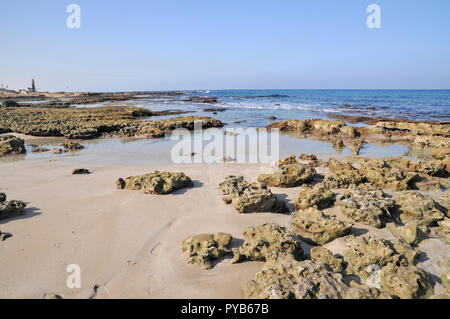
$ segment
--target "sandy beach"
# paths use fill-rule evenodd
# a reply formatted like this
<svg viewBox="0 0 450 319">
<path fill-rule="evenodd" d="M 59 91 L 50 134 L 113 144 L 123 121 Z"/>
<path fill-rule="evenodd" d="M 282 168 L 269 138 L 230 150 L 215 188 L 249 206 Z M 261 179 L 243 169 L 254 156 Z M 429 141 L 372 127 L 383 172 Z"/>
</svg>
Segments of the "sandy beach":
<svg viewBox="0 0 450 319">
<path fill-rule="evenodd" d="M 142 165 L 138 166 L 102 164 L 97 162 L 89 165 L 72 156 L 52 156 L 54 157 L 0 164 L 1 192 L 7 193 L 9 198 L 27 201 L 26 215 L 0 221 L 0 230 L 14 235 L 0 245 L 2 257 L 0 261 L 0 298 L 40 298 L 46 293 L 54 293 L 67 298 L 243 298 L 242 285 L 253 278 L 263 268 L 264 262 L 245 262 L 231 265 L 230 256 L 208 271 L 186 263 L 186 255 L 181 253 L 181 242 L 189 236 L 197 234 L 223 232 L 233 235 L 232 247 L 236 248 L 243 243 L 242 232 L 248 227 L 268 222 L 290 227 L 291 215 L 268 213 L 239 214 L 234 208 L 223 204 L 218 186 L 228 175 L 243 175 L 247 180 L 256 181 L 262 164 L 224 164 Z M 194 183 L 194 187 L 180 190 L 168 195 L 150 195 L 138 191 L 118 190 L 115 185 L 117 178 L 149 173 L 155 170 L 170 171 L 181 171 L 190 176 Z M 419 247 L 426 255 L 418 265 L 439 278 L 443 271 L 442 263 L 450 258 L 449 247 L 438 238 L 424 240 Z M 66 267 L 71 264 L 81 265 L 81 289 L 69 289 L 66 285 L 67 276 Z M 368 233 L 390 240 L 397 239 L 386 229 L 378 229 L 358 223 L 352 228 L 352 233 L 357 235 Z M 291 209 L 302 187 L 286 188 L 271 187 L 272 192 L 278 197 L 286 201 Z M 324 246 L 336 254 L 343 254 L 345 238 L 339 238 Z M 348 220 L 337 206 L 324 211 L 343 220 Z M 89 175 L 71 175 L 72 170 L 81 166 L 92 171 Z M 311 246 L 303 243 L 304 252 L 308 252 Z M 319 167 L 318 172 L 326 174 L 328 169 Z M 442 292 L 443 287 L 436 284 L 435 291 Z M 435 191 L 427 193 L 436 197 L 440 194 Z"/>
</svg>

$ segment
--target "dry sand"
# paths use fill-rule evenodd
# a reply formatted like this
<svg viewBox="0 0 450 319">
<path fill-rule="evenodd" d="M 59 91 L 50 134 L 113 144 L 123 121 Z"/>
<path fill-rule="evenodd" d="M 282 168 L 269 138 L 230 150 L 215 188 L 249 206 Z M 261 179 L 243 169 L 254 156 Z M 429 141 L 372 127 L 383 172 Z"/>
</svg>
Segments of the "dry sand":
<svg viewBox="0 0 450 319">
<path fill-rule="evenodd" d="M 290 216 L 270 213 L 238 214 L 231 205 L 227 206 L 222 203 L 218 184 L 228 175 L 242 175 L 255 182 L 261 165 L 251 164 L 129 166 L 102 165 L 81 166 L 76 157 L 56 157 L 52 160 L 42 159 L 0 164 L 0 191 L 5 192 L 9 198 L 28 202 L 27 215 L 12 219 L 0 221 L 0 231 L 12 233 L 13 237 L 0 244 L 0 298 L 40 298 L 47 292 L 56 293 L 68 298 L 242 298 L 241 285 L 252 278 L 264 265 L 259 262 L 247 262 L 233 265 L 228 258 L 210 270 L 203 270 L 196 266 L 187 264 L 181 250 L 181 241 L 194 234 L 222 232 L 231 233 L 236 239 L 232 242 L 235 246 L 241 243 L 243 229 L 265 222 L 275 222 L 284 226 L 289 226 Z M 146 173 L 154 170 L 183 171 L 194 180 L 195 187 L 164 196 L 148 195 L 137 191 L 119 190 L 114 186 L 117 178 Z M 449 251 L 439 239 L 424 240 L 421 247 L 426 254 L 422 265 L 440 277 L 440 262 L 450 258 Z M 71 264 L 78 264 L 81 268 L 81 289 L 69 289 L 66 285 L 67 276 L 66 267 Z M 396 239 L 386 229 L 380 230 L 357 224 L 354 231 L 357 235 L 366 232 L 375 233 L 387 239 Z M 272 192 L 288 200 L 291 206 L 301 188 L 281 189 L 272 187 Z M 325 245 L 336 253 L 342 253 L 344 238 Z M 86 167 L 93 172 L 89 175 L 71 175 L 72 169 Z M 328 211 L 344 218 L 336 207 Z M 93 292 L 96 285 L 100 288 Z"/>
</svg>

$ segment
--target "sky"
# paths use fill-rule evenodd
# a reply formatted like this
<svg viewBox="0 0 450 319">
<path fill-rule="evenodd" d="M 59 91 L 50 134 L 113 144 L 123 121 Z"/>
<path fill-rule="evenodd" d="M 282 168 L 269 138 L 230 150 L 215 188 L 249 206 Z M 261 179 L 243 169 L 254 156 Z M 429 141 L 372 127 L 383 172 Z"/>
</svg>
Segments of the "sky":
<svg viewBox="0 0 450 319">
<path fill-rule="evenodd" d="M 116 91 L 216 89 L 450 89 L 450 0 L 317 0 L 313 1 L 293 0 L 212 0 L 119 0 L 115 1 L 101 0 L 0 0 L 0 83 L 14 89 L 29 88 L 34 77 L 38 91 Z M 66 22 L 68 17 L 67 8 L 72 3 L 81 6 L 81 29 L 68 29 Z M 365 10 L 372 3 L 378 4 L 381 10 L 381 28 L 368 29 L 366 22 L 369 15 Z"/>
</svg>

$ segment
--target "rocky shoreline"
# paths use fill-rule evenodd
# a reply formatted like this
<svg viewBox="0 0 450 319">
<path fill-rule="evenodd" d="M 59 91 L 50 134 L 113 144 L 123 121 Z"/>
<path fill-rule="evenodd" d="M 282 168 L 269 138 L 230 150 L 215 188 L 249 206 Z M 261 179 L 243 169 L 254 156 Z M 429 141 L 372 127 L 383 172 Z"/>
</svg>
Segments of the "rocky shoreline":
<svg viewBox="0 0 450 319">
<path fill-rule="evenodd" d="M 279 129 L 282 133 L 329 142 L 337 148 L 349 147 L 354 155 L 340 161 L 333 158 L 319 159 L 316 155 L 296 154 L 262 168 L 256 179 L 245 178 L 236 168 L 236 175 L 222 173 L 220 182 L 215 182 L 216 196 L 204 197 L 203 201 L 214 203 L 208 218 L 217 218 L 216 209 L 226 219 L 236 212 L 235 228 L 241 229 L 239 235 L 226 232 L 221 223 L 210 223 L 211 233 L 192 233 L 176 245 L 177 256 L 185 255 L 187 263 L 201 267 L 182 271 L 197 272 L 211 272 L 229 257 L 230 270 L 245 261 L 252 263 L 261 262 L 265 265 L 241 286 L 244 298 L 315 298 L 326 299 L 349 298 L 450 298 L 449 262 L 439 264 L 439 277 L 417 264 L 424 253 L 419 246 L 428 240 L 436 240 L 446 246 L 441 256 L 446 256 L 450 242 L 449 188 L 450 182 L 450 124 L 445 122 L 420 122 L 378 119 L 363 127 L 348 126 L 345 121 L 311 119 L 274 122 L 268 126 L 267 130 Z M 0 110 L 0 139 L 0 156 L 26 153 L 25 141 L 11 133 L 43 137 L 63 137 L 67 140 L 54 153 L 82 151 L 83 146 L 71 139 L 91 139 L 104 136 L 160 138 L 178 128 L 193 129 L 195 121 L 201 121 L 204 128 L 225 126 L 222 122 L 211 117 L 191 116 L 152 121 L 147 119 L 158 115 L 177 115 L 176 111 L 156 112 L 141 108 L 128 106 L 76 108 L 70 106 L 74 101 L 92 103 L 105 99 L 131 99 L 129 94 L 73 96 L 68 105 L 61 101 L 51 105 L 15 105 L 7 102 Z M 189 197 L 189 191 L 209 191 L 202 185 L 210 179 L 203 173 L 204 163 L 197 180 L 182 172 L 157 170 L 140 174 L 115 176 L 116 183 L 95 190 L 96 194 L 115 192 L 109 199 L 117 196 L 127 205 L 133 206 L 132 199 L 158 198 L 160 208 L 154 211 L 153 222 L 158 225 L 158 218 L 173 212 L 167 208 L 172 200 L 178 203 L 172 210 L 182 211 L 182 218 L 196 211 L 183 212 L 183 207 L 201 201 L 199 197 Z M 403 143 L 430 156 L 428 161 L 413 161 L 399 157 L 376 159 L 357 156 L 366 143 Z M 26 203 L 14 200 L 6 201 L 5 193 L 0 193 L 0 219 L 6 222 L 20 215 L 27 215 Z M 89 167 L 66 170 L 70 178 L 96 178 L 97 173 Z M 0 244 L 4 245 L 25 235 L 18 233 L 0 232 Z M 272 217 L 262 217 L 248 227 L 242 227 L 240 221 L 259 212 Z M 298 194 L 292 206 L 283 195 L 293 190 Z M 344 248 L 337 254 L 331 246 L 340 241 Z M 191 98 L 191 101 L 214 104 L 216 100 Z M 391 235 L 389 240 L 379 235 L 378 231 Z M 174 219 L 166 222 L 169 227 L 178 221 Z M 98 195 L 84 194 L 94 201 Z M 278 218 L 288 222 L 287 226 L 277 222 Z M 35 153 L 49 150 L 34 148 Z M 50 97 L 61 98 L 68 95 L 54 95 Z M 152 209 L 141 205 L 138 210 Z M 360 233 L 361 226 L 370 230 Z M 158 244 L 149 251 L 151 256 L 156 248 Z M 50 98 L 46 93 L 38 98 Z M 155 236 L 162 231 L 159 227 Z"/>
</svg>

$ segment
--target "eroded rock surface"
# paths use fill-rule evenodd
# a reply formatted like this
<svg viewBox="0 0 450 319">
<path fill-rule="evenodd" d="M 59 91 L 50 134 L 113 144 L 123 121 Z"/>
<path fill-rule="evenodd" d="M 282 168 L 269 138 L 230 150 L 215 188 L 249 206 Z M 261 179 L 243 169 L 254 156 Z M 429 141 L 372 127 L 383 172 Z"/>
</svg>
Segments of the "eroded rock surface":
<svg viewBox="0 0 450 319">
<path fill-rule="evenodd" d="M 333 254 L 330 250 L 321 246 L 317 246 L 310 249 L 310 257 L 313 262 L 321 263 L 325 264 L 327 270 L 338 273 L 345 273 L 345 267 L 343 259 L 335 256 Z"/>
<path fill-rule="evenodd" d="M 6 240 L 11 237 L 12 237 L 12 234 L 5 232 L 1 232 L 0 230 L 0 242 L 2 242 Z"/>
<path fill-rule="evenodd" d="M 329 161 L 329 173 L 325 177 L 323 181 L 323 185 L 327 187 L 336 189 L 341 188 L 346 188 L 350 185 L 358 185 L 365 182 L 366 178 L 350 163 L 346 162 L 341 163 L 332 158 Z"/>
<path fill-rule="evenodd" d="M 388 223 L 387 225 L 386 223 L 386 228 L 395 236 L 399 239 L 411 245 L 416 245 L 422 241 L 425 237 L 425 234 L 415 225 L 397 225 L 394 223 Z"/>
<path fill-rule="evenodd" d="M 24 144 L 24 140 L 20 138 L 18 138 L 12 135 L 1 135 L 0 138 L 0 156 L 3 156 L 13 154 L 21 154 L 26 153 L 25 145 Z"/>
<path fill-rule="evenodd" d="M 214 262 L 232 252 L 228 247 L 232 239 L 232 235 L 223 233 L 219 233 L 215 234 L 202 234 L 189 237 L 182 242 L 182 252 L 188 254 L 187 262 L 190 264 L 195 264 L 205 269 L 209 269 L 214 266 Z"/>
<path fill-rule="evenodd" d="M 228 197 L 225 201 L 231 201 L 232 204 L 239 213 L 266 212 L 271 212 L 288 213 L 289 211 L 284 201 L 278 200 L 267 187 L 265 183 L 258 182 L 252 183 L 247 182 L 242 176 L 228 176 L 219 186 L 223 193 Z"/>
<path fill-rule="evenodd" d="M 154 171 L 156 172 L 138 176 L 128 177 L 125 179 L 120 178 L 116 183 L 119 189 L 140 190 L 147 194 L 168 194 L 180 189 L 194 186 L 192 180 L 187 176 L 183 173 L 171 172 L 164 172 Z"/>
<path fill-rule="evenodd" d="M 380 228 L 384 226 L 386 222 L 391 219 L 390 213 L 394 207 L 394 201 L 389 198 L 387 198 L 382 190 L 375 187 L 372 187 L 368 184 L 360 184 L 362 185 L 352 187 L 346 191 L 336 196 L 336 202 L 341 208 L 343 214 L 356 222 L 359 222 L 374 227 Z"/>
<path fill-rule="evenodd" d="M 398 167 L 393 167 L 389 165 L 389 163 L 383 160 L 369 160 L 362 164 L 360 172 L 366 177 L 368 181 L 381 188 L 385 189 L 389 189 L 393 191 L 401 191 L 415 188 L 414 187 L 414 181 L 417 177 L 417 174 L 409 172 L 410 173 L 406 173 Z"/>
<path fill-rule="evenodd" d="M 71 141 L 66 141 L 60 145 L 63 146 L 66 151 L 78 151 L 84 149 L 84 146 L 79 143 Z"/>
<path fill-rule="evenodd" d="M 316 173 L 315 169 L 303 164 L 299 163 L 296 159 L 294 155 L 292 156 L 278 161 L 275 165 L 264 169 L 258 178 L 258 181 L 263 182 L 269 186 L 274 187 L 296 187 L 311 182 L 314 178 Z"/>
<path fill-rule="evenodd" d="M 262 271 L 257 273 L 254 279 L 244 284 L 243 289 L 245 298 L 256 299 L 360 299 L 389 298 L 389 296 L 382 295 L 378 290 L 365 287 L 361 285 L 347 285 L 343 280 L 343 275 L 328 270 L 325 264 L 309 260 L 297 261 L 288 256 L 282 255 L 275 258 L 271 258 L 265 265 Z"/>
<path fill-rule="evenodd" d="M 321 211 L 315 208 L 309 208 L 306 210 L 298 210 L 294 213 L 292 221 L 294 232 L 308 242 L 319 245 L 322 245 L 332 241 L 337 238 L 348 235 L 352 227 L 352 223 L 342 221 L 333 216 L 326 215 Z"/>
<path fill-rule="evenodd" d="M 24 214 L 25 212 L 26 203 L 16 200 L 14 200 L 6 201 L 6 196 L 5 199 L 2 203 L 0 200 L 0 219 L 11 218 L 19 216 Z"/>
<path fill-rule="evenodd" d="M 334 202 L 335 198 L 335 194 L 330 190 L 322 184 L 318 184 L 313 187 L 300 192 L 299 197 L 294 204 L 296 209 L 306 209 L 310 207 L 316 207 L 319 209 L 324 209 L 330 207 Z"/>
<path fill-rule="evenodd" d="M 276 253 L 287 254 L 298 260 L 303 258 L 303 251 L 301 247 L 301 243 L 298 238 L 286 230 L 287 229 L 276 224 L 266 223 L 258 226 L 247 228 L 243 233 L 245 241 L 243 245 L 234 253 L 233 263 L 237 263 L 245 260 L 262 261 L 266 261 L 269 255 Z"/>
<path fill-rule="evenodd" d="M 371 282 L 374 278 L 369 278 L 375 271 L 379 271 L 379 282 L 374 283 L 380 285 L 380 290 L 385 293 L 401 298 L 405 298 L 409 299 L 429 296 L 432 292 L 433 286 L 433 281 L 430 275 L 418 267 L 414 266 L 414 260 L 418 257 L 418 252 L 404 244 L 398 243 L 394 245 L 389 241 L 369 236 L 362 236 L 357 238 L 353 236 L 348 236 L 346 243 L 346 247 L 344 251 L 344 259 L 347 263 L 347 273 L 352 273 L 359 276 L 364 280 L 368 280 Z"/>
<path fill-rule="evenodd" d="M 397 212 L 400 221 L 404 224 L 412 224 L 418 226 L 422 231 L 427 232 L 427 227 L 444 218 L 444 214 L 436 208 L 436 202 L 430 197 L 422 194 L 416 191 L 408 191 L 395 198 L 395 201 L 397 205 Z"/>
</svg>

